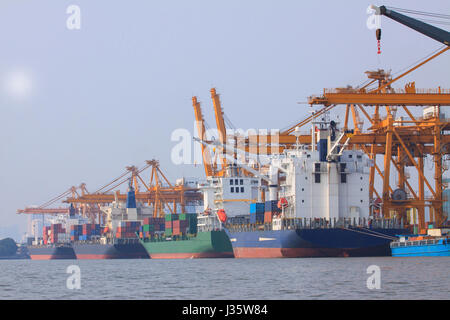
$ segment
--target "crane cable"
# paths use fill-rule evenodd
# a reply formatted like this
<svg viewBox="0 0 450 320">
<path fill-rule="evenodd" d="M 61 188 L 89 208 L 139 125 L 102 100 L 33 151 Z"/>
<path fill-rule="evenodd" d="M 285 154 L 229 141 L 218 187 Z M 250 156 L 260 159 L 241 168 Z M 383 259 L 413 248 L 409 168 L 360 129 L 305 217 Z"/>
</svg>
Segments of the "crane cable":
<svg viewBox="0 0 450 320">
<path fill-rule="evenodd" d="M 416 15 L 421 15 L 427 17 L 450 20 L 450 15 L 435 13 L 405 9 L 393 7 L 388 7 L 386 8 L 401 12 Z M 437 20 L 423 19 L 423 17 L 420 21 L 429 23 L 445 25 L 450 25 L 450 21 L 441 21 Z"/>
<path fill-rule="evenodd" d="M 368 236 L 370 236 L 382 238 L 390 240 L 397 240 L 397 238 L 395 237 L 390 236 L 382 234 L 383 235 L 379 235 L 372 233 L 370 233 L 353 229 L 347 228 L 342 228 L 346 230 L 355 232 L 364 234 Z M 369 230 L 365 229 L 363 230 L 367 231 Z"/>
<path fill-rule="evenodd" d="M 125 179 L 124 179 L 108 189 L 102 193 L 105 194 L 110 191 L 124 183 L 129 180 L 129 177 L 125 177 Z M 151 166 L 150 164 L 146 164 L 146 165 L 137 171 L 137 174 L 139 174 Z M 127 173 L 132 174 L 129 170 Z M 111 185 L 111 184 L 112 183 L 108 184 Z"/>
<path fill-rule="evenodd" d="M 114 180 L 107 184 L 102 187 L 94 192 L 94 194 L 100 193 L 100 191 L 104 189 L 120 179 L 129 173 L 129 171 L 127 171 L 118 177 L 114 179 Z"/>
<path fill-rule="evenodd" d="M 432 56 L 446 47 L 446 45 L 444 45 L 436 49 L 430 53 L 414 62 L 407 66 L 393 73 L 392 72 L 392 76 L 396 75 L 418 64 Z M 356 88 L 359 88 L 363 86 L 367 83 L 371 81 L 371 79 L 367 79 L 369 80 L 366 80 L 357 86 Z M 376 87 L 369 87 L 366 89 L 370 91 L 376 89 Z"/>
<path fill-rule="evenodd" d="M 398 8 L 396 7 L 391 7 L 389 6 L 386 8 L 391 9 L 397 11 L 411 14 L 420 15 L 438 18 L 446 19 L 450 19 L 450 15 L 444 14 L 427 12 L 423 11 L 419 11 L 415 10 Z"/>
<path fill-rule="evenodd" d="M 236 129 L 236 127 L 232 122 L 227 116 L 224 112 L 223 115 L 223 116 L 226 123 L 229 127 L 229 128 L 234 129 Z"/>
<path fill-rule="evenodd" d="M 61 199 L 67 195 L 71 193 L 71 189 L 68 189 L 68 190 L 57 196 L 51 199 L 40 206 L 37 208 L 45 208 Z"/>
</svg>

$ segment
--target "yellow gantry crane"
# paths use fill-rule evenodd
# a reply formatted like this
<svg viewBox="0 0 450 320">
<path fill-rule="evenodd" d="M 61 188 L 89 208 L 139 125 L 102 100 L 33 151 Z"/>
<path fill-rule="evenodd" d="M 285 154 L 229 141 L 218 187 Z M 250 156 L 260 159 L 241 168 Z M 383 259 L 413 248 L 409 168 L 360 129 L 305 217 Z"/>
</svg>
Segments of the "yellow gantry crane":
<svg viewBox="0 0 450 320">
<path fill-rule="evenodd" d="M 154 160 L 147 160 L 145 166 L 139 169 L 134 166 L 128 166 L 123 174 L 116 178 L 93 193 L 85 194 L 80 196 L 67 198 L 64 202 L 73 204 L 98 206 L 113 203 L 116 199 L 125 203 L 127 195 L 118 191 L 113 193 L 112 190 L 130 181 L 134 184 L 135 196 L 137 201 L 153 206 L 154 210 L 153 217 L 163 217 L 165 213 L 164 209 L 172 213 L 177 212 L 177 206 L 181 206 L 181 212 L 185 213 L 185 207 L 187 203 L 193 203 L 201 201 L 203 198 L 202 193 L 196 188 L 186 187 L 184 184 L 176 185 L 171 184 L 160 168 L 159 161 Z M 146 183 L 141 174 L 148 168 L 151 168 L 149 183 Z M 145 187 L 146 191 L 140 191 L 140 183 Z"/>
<path fill-rule="evenodd" d="M 219 95 L 216 93 L 216 89 L 212 88 L 210 91 L 214 109 L 217 128 L 219 133 L 219 140 L 224 146 L 227 141 L 227 135 L 225 123 L 224 119 L 224 115 L 221 104 Z M 224 175 L 224 170 L 227 166 L 226 156 L 226 150 L 223 150 L 220 158 L 221 166 L 221 171 L 218 175 Z"/>
<path fill-rule="evenodd" d="M 367 72 L 370 82 L 362 88 L 341 88 L 330 90 L 324 90 L 323 95 L 318 97 L 310 97 L 309 104 L 319 104 L 329 107 L 345 104 L 346 108 L 344 128 L 348 128 L 349 113 L 352 112 L 353 130 L 349 145 L 364 150 L 374 162 L 370 175 L 370 196 L 377 195 L 382 201 L 382 211 L 385 217 L 394 213 L 404 217 L 406 208 L 414 208 L 418 209 L 419 229 L 425 229 L 425 207 L 430 207 L 430 219 L 440 225 L 446 220 L 442 208 L 443 200 L 442 195 L 443 191 L 442 176 L 444 171 L 443 156 L 450 154 L 450 137 L 447 133 L 450 128 L 450 120 L 440 108 L 450 105 L 450 90 L 440 88 L 435 89 L 417 90 L 414 82 L 407 84 L 403 90 L 393 90 L 391 84 L 450 49 L 450 33 L 412 18 L 408 17 L 383 7 L 375 8 L 377 12 L 418 31 L 444 44 L 444 48 L 419 64 L 393 79 L 382 70 Z M 424 172 L 424 158 L 429 155 L 433 158 L 434 170 L 434 184 L 428 180 Z M 418 188 L 414 190 L 405 173 L 405 167 L 415 168 L 418 179 Z M 357 108 L 366 116 L 370 123 L 367 133 L 362 133 Z M 382 179 L 382 191 L 381 196 L 374 188 L 375 170 Z M 392 165 L 398 173 L 396 190 L 392 189 L 390 178 Z M 423 110 L 423 116 L 418 118 L 409 110 L 410 106 L 428 107 Z M 397 107 L 401 108 L 408 114 L 408 119 L 394 119 Z M 377 155 L 383 155 L 383 171 L 379 168 L 376 162 Z M 366 90 L 368 86 L 378 81 L 378 87 L 373 90 Z M 374 106 L 374 113 L 370 116 L 366 109 L 369 106 Z M 425 185 L 431 194 L 427 199 L 425 196 Z M 384 106 L 385 114 L 381 117 L 381 110 Z"/>
<path fill-rule="evenodd" d="M 200 104 L 195 96 L 192 99 L 194 111 L 198 134 L 200 139 L 204 141 L 207 141 L 206 134 L 205 123 Z M 201 143 L 201 148 L 203 163 L 205 170 L 205 176 L 209 177 L 215 174 L 215 169 L 211 161 L 211 155 L 209 149 Z"/>
</svg>

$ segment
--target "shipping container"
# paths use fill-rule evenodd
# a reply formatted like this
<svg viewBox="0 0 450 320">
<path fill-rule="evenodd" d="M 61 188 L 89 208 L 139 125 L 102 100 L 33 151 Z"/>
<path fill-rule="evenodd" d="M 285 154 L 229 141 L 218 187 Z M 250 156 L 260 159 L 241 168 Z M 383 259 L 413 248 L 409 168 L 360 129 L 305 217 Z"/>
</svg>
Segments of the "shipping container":
<svg viewBox="0 0 450 320">
<path fill-rule="evenodd" d="M 264 222 L 267 223 L 271 223 L 272 221 L 272 217 L 273 213 L 271 212 L 265 212 L 264 217 Z"/>
<path fill-rule="evenodd" d="M 255 214 L 250 214 L 250 223 L 253 224 L 259 224 L 264 222 L 264 218 L 265 214 L 263 213 L 253 213 Z"/>
<path fill-rule="evenodd" d="M 250 213 L 264 213 L 265 211 L 265 204 L 263 203 L 251 203 L 250 206 Z"/>
</svg>

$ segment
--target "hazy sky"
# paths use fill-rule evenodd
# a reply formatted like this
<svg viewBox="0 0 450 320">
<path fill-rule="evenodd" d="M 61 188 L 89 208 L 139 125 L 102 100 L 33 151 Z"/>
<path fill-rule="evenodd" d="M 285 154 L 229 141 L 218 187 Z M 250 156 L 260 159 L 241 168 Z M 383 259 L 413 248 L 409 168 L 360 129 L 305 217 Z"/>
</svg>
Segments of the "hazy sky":
<svg viewBox="0 0 450 320">
<path fill-rule="evenodd" d="M 186 128 L 193 132 L 194 120 L 191 96 L 198 95 L 208 124 L 215 126 L 209 89 L 216 86 L 226 114 L 238 128 L 282 128 L 307 115 L 310 107 L 297 103 L 306 101 L 309 95 L 319 93 L 325 88 L 359 84 L 365 80 L 364 71 L 381 68 L 399 71 L 443 45 L 387 18 L 382 19 L 382 54 L 377 56 L 375 32 L 366 27 L 368 1 L 213 1 L 209 1 L 41 0 L 0 0 L 0 37 L 2 45 L 0 52 L 0 195 L 0 238 L 9 234 L 17 238 L 25 229 L 25 218 L 15 213 L 18 208 L 41 204 L 72 186 L 85 182 L 90 192 L 122 173 L 127 165 L 141 166 L 146 159 L 158 158 L 171 181 L 181 176 L 204 176 L 203 167 L 171 164 L 170 153 L 175 143 L 169 140 L 171 133 L 178 128 Z M 446 53 L 399 82 L 397 88 L 409 81 L 415 81 L 418 88 L 450 87 L 450 54 Z M 385 1 L 374 4 L 450 14 L 450 1 Z M 81 12 L 81 30 L 69 30 L 66 25 L 68 5 L 79 5 Z"/>
</svg>

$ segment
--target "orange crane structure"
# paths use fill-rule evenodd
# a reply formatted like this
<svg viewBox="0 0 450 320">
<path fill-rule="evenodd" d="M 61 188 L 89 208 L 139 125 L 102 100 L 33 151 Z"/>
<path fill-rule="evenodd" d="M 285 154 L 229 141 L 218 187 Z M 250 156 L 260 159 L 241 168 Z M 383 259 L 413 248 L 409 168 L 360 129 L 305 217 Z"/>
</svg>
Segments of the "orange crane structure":
<svg viewBox="0 0 450 320">
<path fill-rule="evenodd" d="M 198 135 L 201 140 L 205 141 L 207 140 L 206 133 L 205 123 L 203 115 L 200 104 L 195 96 L 192 99 Z M 207 177 L 211 176 L 216 175 L 216 164 L 211 162 L 211 154 L 208 148 L 202 144 L 201 145 L 202 158 L 205 170 L 205 174 Z"/>
<path fill-rule="evenodd" d="M 227 141 L 227 135 L 225 123 L 224 119 L 224 115 L 221 104 L 219 95 L 216 93 L 216 89 L 212 88 L 210 91 L 214 109 L 217 128 L 219 133 L 219 141 L 225 145 Z M 225 175 L 224 170 L 227 166 L 227 161 L 225 156 L 226 154 L 226 150 L 223 150 L 220 158 L 221 166 L 221 170 L 218 175 L 221 176 Z"/>
<path fill-rule="evenodd" d="M 225 149 L 219 154 L 215 153 L 213 161 L 210 150 L 205 145 L 201 144 L 202 157 L 205 170 L 206 177 L 217 176 L 225 176 L 227 166 L 226 153 Z M 216 123 L 220 143 L 226 144 L 227 139 L 230 138 L 227 134 L 224 117 L 224 113 L 220 101 L 220 96 L 213 87 L 210 91 L 214 109 Z M 195 95 L 192 99 L 198 135 L 201 140 L 207 141 L 205 122 L 200 104 L 196 96 Z M 220 166 L 216 163 L 219 157 Z"/>
<path fill-rule="evenodd" d="M 217 176 L 221 177 L 226 175 L 228 169 L 231 169 L 241 171 L 243 175 L 249 176 L 250 173 L 232 164 L 228 163 L 226 147 L 223 148 L 220 153 L 216 153 L 213 147 L 214 156 L 214 160 L 212 160 L 212 156 L 209 148 L 208 148 L 203 144 L 201 144 L 202 157 L 205 170 L 206 177 Z M 241 137 L 237 137 L 236 134 L 228 134 L 225 123 L 224 114 L 221 103 L 219 94 L 217 93 L 215 88 L 211 88 L 210 92 L 214 110 L 215 118 L 219 140 L 222 145 L 226 145 L 228 141 L 233 141 L 234 147 L 238 147 L 242 139 Z M 205 121 L 203 115 L 200 104 L 196 96 L 195 95 L 192 99 L 198 135 L 200 140 L 207 142 L 209 142 L 206 135 Z M 237 152 L 233 151 L 232 154 L 235 160 L 237 158 Z M 219 158 L 220 166 L 218 166 L 217 158 Z"/>
<path fill-rule="evenodd" d="M 385 217 L 396 215 L 405 219 L 406 209 L 411 208 L 417 209 L 420 230 L 425 228 L 425 208 L 429 208 L 430 220 L 441 226 L 446 219 L 442 210 L 443 198 L 443 189 L 442 176 L 447 167 L 444 162 L 450 153 L 450 121 L 442 111 L 442 107 L 450 106 L 450 90 L 441 88 L 420 90 L 415 88 L 415 82 L 407 83 L 404 89 L 395 89 L 390 85 L 450 49 L 450 33 L 412 18 L 397 13 L 380 6 L 378 13 L 389 17 L 444 44 L 444 48 L 395 78 L 383 70 L 365 72 L 370 82 L 361 88 L 348 88 L 325 89 L 322 95 L 309 97 L 309 105 L 323 105 L 323 108 L 296 124 L 274 136 L 256 134 L 247 136 L 236 147 L 253 154 L 263 154 L 280 153 L 286 148 L 292 148 L 296 143 L 311 144 L 311 130 L 309 134 L 299 134 L 294 132 L 339 105 L 346 105 L 343 130 L 348 133 L 342 137 L 341 145 L 347 140 L 346 147 L 362 149 L 374 161 L 370 173 L 370 195 L 374 211 L 379 207 Z M 433 159 L 434 171 L 434 182 L 425 176 L 424 161 L 428 155 Z M 215 107 L 217 124 L 221 135 L 220 142 L 224 144 L 223 137 L 226 133 L 218 118 L 222 112 L 220 108 Z M 413 168 L 417 177 L 417 183 L 412 183 L 406 169 Z M 368 119 L 370 125 L 365 132 L 359 111 Z M 421 107 L 422 115 L 418 117 L 411 112 L 410 107 Z M 376 173 L 381 179 L 382 191 L 376 190 Z M 396 186 L 392 186 L 391 175 L 395 170 L 397 174 Z M 407 115 L 401 118 L 395 117 L 399 109 Z M 383 167 L 379 167 L 376 160 L 383 156 Z M 377 85 L 375 89 L 367 89 L 372 83 Z M 354 125 L 350 129 L 350 114 Z M 370 107 L 374 108 L 373 114 L 368 111 Z M 379 30 L 377 34 L 378 41 L 381 34 Z M 210 92 L 215 96 L 215 90 Z M 429 192 L 427 196 L 425 190 Z"/>
<path fill-rule="evenodd" d="M 27 207 L 24 209 L 18 209 L 16 214 L 42 214 L 47 215 L 68 214 L 72 215 L 78 213 L 94 221 L 99 212 L 99 208 L 92 205 L 85 204 L 66 207 L 49 208 L 49 206 L 64 200 L 67 197 L 71 196 L 72 198 L 76 198 L 82 196 L 89 193 L 87 190 L 86 185 L 83 183 L 77 187 L 73 186 L 67 190 L 55 197 L 49 200 L 43 204 L 39 206 L 33 207 Z"/>
<path fill-rule="evenodd" d="M 440 107 L 450 106 L 450 90 L 438 89 L 417 90 L 414 82 L 406 84 L 404 90 L 394 90 L 390 85 L 450 49 L 450 33 L 383 7 L 376 8 L 377 13 L 388 17 L 428 36 L 444 44 L 444 48 L 407 71 L 392 79 L 390 75 L 382 70 L 366 72 L 370 82 L 360 89 L 344 88 L 324 91 L 321 97 L 309 97 L 309 103 L 313 105 L 318 104 L 327 107 L 346 104 L 346 112 L 343 129 L 347 129 L 350 111 L 352 113 L 353 127 L 349 145 L 364 150 L 374 162 L 370 175 L 370 196 L 373 200 L 375 193 L 382 201 L 382 211 L 385 217 L 394 213 L 404 217 L 406 208 L 414 208 L 418 210 L 419 229 L 425 229 L 425 206 L 430 208 L 430 220 L 441 226 L 446 219 L 442 208 L 443 202 L 443 187 L 442 176 L 446 167 L 442 160 L 450 154 L 450 120 Z M 432 156 L 434 167 L 434 184 L 424 175 L 424 160 L 427 156 Z M 414 168 L 418 181 L 416 190 L 412 187 L 405 172 L 406 167 Z M 371 123 L 367 133 L 363 133 L 357 107 Z M 382 190 L 381 195 L 375 188 L 375 170 L 382 179 Z M 412 106 L 424 107 L 421 117 L 415 117 L 408 107 Z M 395 191 L 391 185 L 390 177 L 393 170 L 397 171 L 397 183 Z M 406 118 L 396 118 L 397 106 L 407 114 Z M 377 155 L 383 155 L 383 171 L 377 165 Z M 374 107 L 374 112 L 370 116 L 366 109 L 369 105 Z M 378 83 L 377 87 L 371 91 L 366 88 L 373 83 Z M 431 195 L 425 197 L 425 185 Z M 382 117 L 381 110 L 384 106 L 385 112 Z M 381 32 L 377 32 L 378 39 Z"/>
<path fill-rule="evenodd" d="M 160 169 L 158 160 L 147 160 L 145 166 L 140 169 L 134 166 L 127 167 L 125 173 L 116 178 L 93 193 L 85 194 L 78 197 L 69 197 L 63 202 L 81 205 L 86 204 L 101 206 L 109 204 L 115 201 L 126 202 L 126 193 L 120 193 L 120 191 L 111 192 L 112 190 L 129 181 L 130 179 L 133 184 L 137 201 L 153 206 L 154 212 L 153 217 L 163 217 L 165 213 L 165 208 L 168 212 L 177 213 L 177 206 L 181 206 L 181 212 L 185 213 L 185 205 L 197 203 L 203 199 L 201 192 L 196 188 L 186 187 L 184 184 L 172 185 Z M 148 185 L 140 173 L 149 168 L 152 168 Z M 145 187 L 145 191 L 140 191 L 140 183 Z"/>
</svg>

